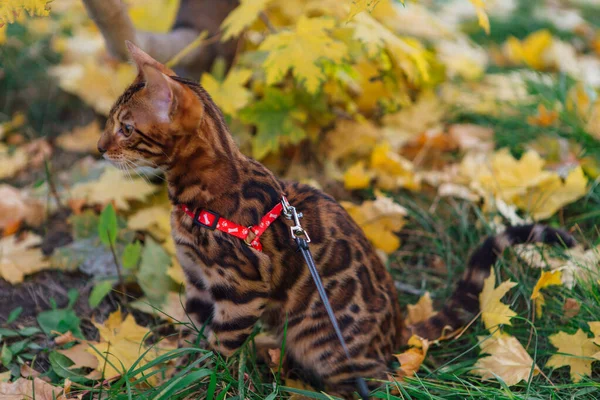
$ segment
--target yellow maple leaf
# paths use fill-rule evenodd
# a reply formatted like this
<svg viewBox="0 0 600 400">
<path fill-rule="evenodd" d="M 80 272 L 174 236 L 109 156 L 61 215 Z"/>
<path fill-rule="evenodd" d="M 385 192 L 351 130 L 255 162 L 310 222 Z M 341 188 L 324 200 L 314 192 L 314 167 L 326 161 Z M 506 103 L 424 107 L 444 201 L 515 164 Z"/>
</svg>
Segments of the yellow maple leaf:
<svg viewBox="0 0 600 400">
<path fill-rule="evenodd" d="M 530 298 L 533 300 L 538 299 L 541 295 L 540 290 L 546 287 L 553 285 L 562 285 L 562 281 L 561 278 L 562 272 L 558 270 L 554 271 L 543 271 L 540 277 L 533 290 L 532 294 Z"/>
<path fill-rule="evenodd" d="M 127 224 L 129 229 L 149 232 L 159 240 L 165 240 L 170 235 L 171 231 L 170 217 L 171 213 L 170 207 L 158 206 L 146 208 L 138 211 L 129 217 Z"/>
<path fill-rule="evenodd" d="M 575 334 L 569 334 L 565 332 L 560 332 L 549 337 L 550 341 L 560 354 L 555 354 L 546 362 L 546 367 L 559 368 L 565 366 L 570 367 L 570 373 L 571 379 L 575 382 L 579 382 L 583 377 L 591 375 L 591 365 L 594 360 L 593 358 L 598 352 L 598 348 L 594 343 L 594 339 L 589 337 L 583 330 L 579 329 Z"/>
<path fill-rule="evenodd" d="M 59 85 L 62 90 L 80 97 L 84 102 L 94 108 L 94 110 L 107 117 L 110 109 L 120 94 L 129 86 L 136 76 L 136 67 L 126 63 L 101 63 L 94 59 L 85 59 L 71 63 L 58 65 L 50 70 L 51 74 L 59 79 Z"/>
<path fill-rule="evenodd" d="M 528 124 L 536 126 L 546 127 L 554 125 L 557 120 L 559 116 L 557 111 L 553 110 L 548 110 L 543 104 L 539 104 L 537 110 L 538 110 L 537 115 L 532 116 L 528 116 L 527 119 Z"/>
<path fill-rule="evenodd" d="M 364 161 L 359 161 L 346 170 L 343 177 L 344 187 L 349 190 L 363 189 L 369 187 L 373 177 L 373 173 L 367 170 Z"/>
<path fill-rule="evenodd" d="M 163 33 L 169 32 L 173 26 L 180 3 L 180 0 L 154 0 L 150 1 L 142 0 L 130 0 L 128 13 L 136 29 L 144 31 Z"/>
<path fill-rule="evenodd" d="M 484 2 L 486 0 L 470 0 L 475 8 L 478 20 L 479 25 L 484 29 L 487 34 L 490 34 L 490 26 L 489 19 L 485 11 L 485 7 Z"/>
<path fill-rule="evenodd" d="M 551 179 L 542 182 L 517 201 L 516 204 L 519 208 L 529 211 L 535 220 L 542 220 L 550 217 L 563 207 L 581 198 L 587 194 L 588 190 L 588 180 L 585 175 L 581 166 L 572 169 L 565 180 L 561 179 L 559 175 L 554 173 Z"/>
<path fill-rule="evenodd" d="M 6 24 L 13 23 L 20 16 L 23 11 L 25 11 L 31 16 L 38 16 L 43 17 L 49 15 L 51 0 L 12 0 L 8 1 L 2 1 L 0 4 L 0 26 Z"/>
<path fill-rule="evenodd" d="M 147 196 L 156 191 L 158 187 L 150 184 L 142 179 L 127 179 L 123 173 L 117 168 L 110 167 L 105 170 L 98 180 L 89 182 L 81 183 L 74 186 L 70 193 L 72 199 L 82 199 L 90 203 L 99 204 L 106 204 L 113 201 L 116 208 L 125 210 L 129 209 L 128 200 L 144 200 Z"/>
<path fill-rule="evenodd" d="M 518 283 L 507 280 L 503 282 L 497 287 L 495 287 L 496 278 L 494 269 L 491 268 L 490 276 L 485 280 L 483 289 L 479 296 L 480 306 L 483 321 L 486 329 L 490 330 L 497 327 L 502 324 L 507 325 L 511 325 L 510 319 L 517 315 L 508 305 L 504 304 L 500 301 L 505 294 Z M 497 336 L 500 334 L 498 329 L 495 329 L 493 335 Z"/>
<path fill-rule="evenodd" d="M 100 343 L 94 344 L 87 349 L 88 352 L 98 359 L 98 371 L 104 371 L 104 378 L 108 379 L 122 374 L 128 370 L 131 366 L 139 360 L 138 367 L 141 367 L 145 365 L 156 357 L 160 348 L 156 347 L 144 354 L 148 348 L 144 345 L 144 341 L 150 337 L 151 333 L 148 329 L 137 324 L 131 313 L 123 319 L 120 309 L 110 314 L 104 323 L 93 322 L 100 335 Z M 149 380 L 150 383 L 156 383 L 158 377 L 152 376 Z"/>
<path fill-rule="evenodd" d="M 415 305 L 407 305 L 408 315 L 406 319 L 406 324 L 411 325 L 428 319 L 436 313 L 433 310 L 432 299 L 431 301 L 430 293 L 426 292 L 419 300 Z"/>
<path fill-rule="evenodd" d="M 535 375 L 539 374 L 540 370 L 518 340 L 514 336 L 501 335 L 498 337 L 490 337 L 492 338 L 479 337 L 482 353 L 486 353 L 491 355 L 479 359 L 474 366 L 472 373 L 480 376 L 485 380 L 500 378 L 509 386 L 515 385 L 523 380 L 528 380 L 531 373 Z"/>
<path fill-rule="evenodd" d="M 336 21 L 324 17 L 310 18 L 303 16 L 298 21 L 294 29 L 270 35 L 260 46 L 258 50 L 270 52 L 263 64 L 266 74 L 267 84 L 271 85 L 278 82 L 285 77 L 286 73 L 290 70 L 298 82 L 306 88 L 308 92 L 315 93 L 326 76 L 318 64 L 322 59 L 327 59 L 333 62 L 341 62 L 349 50 L 345 44 L 330 37 L 327 31 L 333 29 Z"/>
<path fill-rule="evenodd" d="M 536 70 L 542 70 L 548 67 L 548 62 L 543 55 L 551 48 L 553 40 L 552 35 L 549 31 L 544 29 L 532 33 L 522 41 L 514 37 L 510 37 L 504 45 L 504 50 L 509 60 L 514 64 L 525 64 Z"/>
<path fill-rule="evenodd" d="M 378 194 L 375 201 L 366 201 L 359 205 L 348 202 L 341 202 L 342 205 L 354 220 L 363 230 L 367 237 L 375 247 L 384 251 L 389 254 L 396 250 L 400 244 L 400 239 L 393 233 L 398 231 L 404 226 L 406 222 L 404 218 L 407 214 L 406 209 L 387 197 Z"/>
<path fill-rule="evenodd" d="M 266 7 L 271 0 L 241 0 L 240 5 L 231 12 L 230 12 L 221 25 L 221 29 L 224 31 L 223 36 L 223 42 L 237 36 L 257 19 L 260 13 L 264 11 Z"/>
<path fill-rule="evenodd" d="M 429 342 L 414 335 L 408 341 L 409 345 L 413 346 L 404 352 L 399 354 L 394 354 L 394 355 L 400 364 L 396 371 L 396 376 L 401 379 L 408 377 L 414 376 L 421 366 L 426 356 L 429 346 Z"/>
<path fill-rule="evenodd" d="M 86 126 L 74 128 L 72 132 L 66 132 L 60 135 L 56 140 L 56 144 L 63 149 L 70 151 L 82 153 L 97 153 L 97 143 L 101 133 L 100 127 L 98 121 L 94 120 Z"/>
<path fill-rule="evenodd" d="M 248 104 L 252 97 L 252 92 L 245 88 L 244 86 L 251 76 L 253 71 L 247 69 L 231 69 L 224 81 L 220 82 L 215 79 L 212 75 L 204 73 L 201 80 L 202 85 L 210 95 L 215 103 L 219 106 L 224 113 L 235 116 L 239 110 Z"/>
<path fill-rule="evenodd" d="M 379 2 L 381 0 L 352 0 L 350 7 L 350 11 L 346 21 L 350 21 L 358 14 L 366 11 L 370 13 L 372 12 Z"/>
<path fill-rule="evenodd" d="M 17 240 L 16 236 L 10 236 L 0 239 L 0 277 L 12 284 L 23 282 L 24 276 L 50 267 L 50 263 L 38 248 L 33 247 L 41 244 L 42 238 L 34 234 L 29 234 L 22 240 Z"/>
<path fill-rule="evenodd" d="M 594 341 L 596 345 L 600 346 L 600 321 L 597 321 L 593 322 L 588 322 L 590 329 L 595 336 Z M 597 354 L 597 356 L 600 356 L 600 354 Z"/>
<path fill-rule="evenodd" d="M 165 302 L 161 304 L 161 306 L 157 308 L 152 306 L 148 299 L 144 298 L 131 303 L 130 306 L 145 313 L 153 315 L 170 322 L 180 322 L 184 323 L 189 322 L 186 312 L 184 308 L 185 302 L 185 295 L 175 292 L 170 291 L 167 295 Z"/>
<path fill-rule="evenodd" d="M 376 146 L 371 154 L 370 167 L 374 172 L 377 179 L 377 186 L 383 189 L 391 190 L 399 188 L 404 188 L 412 190 L 420 190 L 420 181 L 416 175 L 413 166 L 411 162 L 393 151 L 389 142 L 382 142 Z"/>
<path fill-rule="evenodd" d="M 329 158 L 335 161 L 344 158 L 354 156 L 367 156 L 372 150 L 381 136 L 379 129 L 370 121 L 362 121 L 342 120 L 336 122 L 335 128 L 329 131 L 323 143 L 323 150 Z"/>
<path fill-rule="evenodd" d="M 363 13 L 358 15 L 350 25 L 354 30 L 353 39 L 364 43 L 367 53 L 370 57 L 374 57 L 380 53 L 382 49 L 386 48 L 389 52 L 396 65 L 405 73 L 410 81 L 416 83 L 429 81 L 430 77 L 429 73 L 431 54 L 418 40 L 407 37 L 399 37 L 374 18 L 367 14 Z"/>
</svg>

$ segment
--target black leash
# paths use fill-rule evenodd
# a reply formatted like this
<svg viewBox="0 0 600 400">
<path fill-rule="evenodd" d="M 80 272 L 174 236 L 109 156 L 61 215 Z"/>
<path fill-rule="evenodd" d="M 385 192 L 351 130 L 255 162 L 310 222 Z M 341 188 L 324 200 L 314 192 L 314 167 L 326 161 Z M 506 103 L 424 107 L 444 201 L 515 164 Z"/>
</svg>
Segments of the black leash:
<svg viewBox="0 0 600 400">
<path fill-rule="evenodd" d="M 308 267 L 314 281 L 331 323 L 338 339 L 343 349 L 352 369 L 354 370 L 354 365 L 348 348 L 329 300 L 313 258 L 308 245 L 310 238 L 305 230 L 301 226 L 299 220 L 303 215 L 297 212 L 295 208 L 288 203 L 284 196 L 282 200 L 284 216 L 289 219 L 293 219 L 295 224 L 291 229 L 291 234 Z M 368 400 L 368 395 L 369 391 L 365 380 L 361 377 L 356 377 L 356 384 L 358 388 L 358 392 L 363 400 Z"/>
</svg>

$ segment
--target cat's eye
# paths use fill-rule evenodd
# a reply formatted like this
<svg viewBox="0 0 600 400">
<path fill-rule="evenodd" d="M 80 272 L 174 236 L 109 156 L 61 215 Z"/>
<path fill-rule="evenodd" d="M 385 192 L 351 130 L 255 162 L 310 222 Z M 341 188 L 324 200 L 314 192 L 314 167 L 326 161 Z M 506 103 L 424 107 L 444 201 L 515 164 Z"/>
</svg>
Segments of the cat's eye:
<svg viewBox="0 0 600 400">
<path fill-rule="evenodd" d="M 134 129 L 132 125 L 126 124 L 122 124 L 122 128 L 123 134 L 127 137 L 128 137 L 132 134 Z"/>
</svg>

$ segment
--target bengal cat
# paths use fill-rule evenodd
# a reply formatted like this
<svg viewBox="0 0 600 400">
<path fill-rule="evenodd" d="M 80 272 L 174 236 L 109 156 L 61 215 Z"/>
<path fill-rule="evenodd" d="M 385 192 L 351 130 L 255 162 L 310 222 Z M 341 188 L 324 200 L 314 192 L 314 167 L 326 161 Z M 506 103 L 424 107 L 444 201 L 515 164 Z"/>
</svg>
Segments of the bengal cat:
<svg viewBox="0 0 600 400">
<path fill-rule="evenodd" d="M 346 397 L 352 397 L 355 377 L 385 378 L 392 355 L 412 333 L 431 339 L 438 338 L 446 327 L 458 328 L 479 312 L 478 295 L 492 265 L 507 246 L 530 241 L 573 245 L 573 240 L 567 233 L 538 225 L 511 227 L 498 236 L 489 238 L 474 252 L 456 290 L 443 309 L 428 321 L 412 326 L 404 326 L 394 282 L 361 230 L 333 198 L 307 185 L 282 181 L 258 162 L 242 154 L 235 145 L 220 111 L 200 85 L 180 77 L 133 45 L 127 44 L 140 74 L 114 105 L 98 145 L 100 152 L 113 163 L 124 165 L 131 161 L 159 167 L 165 171 L 170 199 L 173 205 L 171 222 L 178 258 L 186 274 L 186 309 L 198 324 L 206 324 L 205 332 L 210 345 L 224 356 L 230 356 L 244 344 L 258 322 L 277 339 L 282 340 L 284 325 L 287 319 L 285 358 L 311 378 L 312 384 Z M 249 247 L 242 240 L 223 232 L 196 225 L 180 206 L 185 205 L 191 210 L 205 209 L 244 226 L 254 225 L 281 200 L 282 194 L 305 215 L 301 222 L 312 238 L 311 247 L 325 287 L 353 358 L 352 364 L 347 361 L 333 331 L 312 279 L 289 234 L 289 222 L 282 217 L 275 220 L 262 237 L 262 252 Z M 373 379 L 369 386 L 378 386 Z"/>
</svg>

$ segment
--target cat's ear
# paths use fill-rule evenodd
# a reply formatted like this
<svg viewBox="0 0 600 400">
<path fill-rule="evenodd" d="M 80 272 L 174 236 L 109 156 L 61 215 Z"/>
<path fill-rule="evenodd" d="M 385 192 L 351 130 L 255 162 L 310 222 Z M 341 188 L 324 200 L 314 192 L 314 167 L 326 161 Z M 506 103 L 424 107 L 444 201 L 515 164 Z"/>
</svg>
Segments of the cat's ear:
<svg viewBox="0 0 600 400">
<path fill-rule="evenodd" d="M 176 76 L 175 72 L 161 63 L 156 60 L 146 53 L 130 41 L 125 41 L 126 45 L 133 60 L 137 66 L 139 74 L 142 75 L 144 67 L 149 66 L 153 67 L 168 76 Z"/>
<path fill-rule="evenodd" d="M 152 66 L 143 66 L 140 72 L 143 76 L 145 83 L 145 88 L 147 92 L 148 99 L 152 105 L 153 111 L 158 119 L 164 122 L 169 122 L 171 114 L 177 104 L 176 98 L 178 93 L 178 88 L 167 76 L 157 69 Z"/>
</svg>

